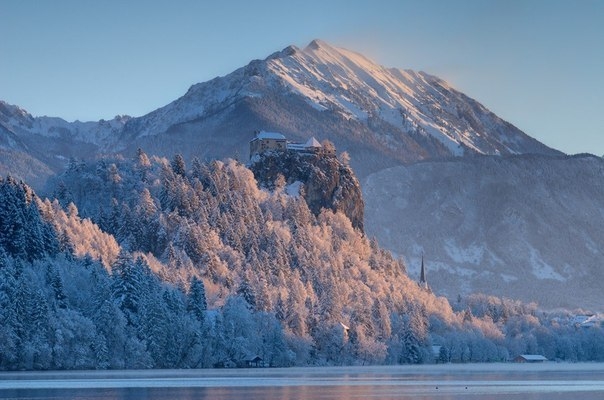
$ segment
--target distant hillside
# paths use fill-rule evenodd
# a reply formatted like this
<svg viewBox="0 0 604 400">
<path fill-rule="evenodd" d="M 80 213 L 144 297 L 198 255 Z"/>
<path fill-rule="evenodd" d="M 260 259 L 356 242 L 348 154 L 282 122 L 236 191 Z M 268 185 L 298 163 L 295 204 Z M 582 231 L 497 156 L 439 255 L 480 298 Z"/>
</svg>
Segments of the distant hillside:
<svg viewBox="0 0 604 400">
<path fill-rule="evenodd" d="M 386 170 L 368 177 L 364 186 L 366 205 L 366 231 L 375 236 L 383 246 L 406 258 L 411 274 L 419 274 L 419 258 L 424 252 L 427 263 L 430 284 L 435 292 L 451 298 L 473 292 L 482 292 L 537 302 L 544 307 L 588 308 L 602 311 L 602 284 L 604 277 L 604 160 L 596 156 L 554 157 L 533 156 L 477 157 L 438 162 L 426 162 Z"/>
</svg>

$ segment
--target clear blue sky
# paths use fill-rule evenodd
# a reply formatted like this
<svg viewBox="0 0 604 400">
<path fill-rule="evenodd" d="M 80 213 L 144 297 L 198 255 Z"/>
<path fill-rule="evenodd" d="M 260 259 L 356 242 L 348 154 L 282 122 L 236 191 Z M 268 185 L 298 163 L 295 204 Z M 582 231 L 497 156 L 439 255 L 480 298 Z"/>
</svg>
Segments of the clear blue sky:
<svg viewBox="0 0 604 400">
<path fill-rule="evenodd" d="M 118 114 L 143 115 L 183 95 L 190 85 L 227 74 L 255 59 L 262 58 L 291 44 L 302 47 L 315 38 L 362 53 L 384 66 L 423 70 L 443 78 L 499 115 L 548 145 L 569 153 L 586 152 L 604 155 L 604 0 L 500 0 L 430 0 L 414 1 L 392 0 L 278 0 L 185 1 L 0 0 L 0 99 L 22 107 L 34 115 L 58 116 L 70 120 L 89 120 L 108 119 Z"/>
</svg>

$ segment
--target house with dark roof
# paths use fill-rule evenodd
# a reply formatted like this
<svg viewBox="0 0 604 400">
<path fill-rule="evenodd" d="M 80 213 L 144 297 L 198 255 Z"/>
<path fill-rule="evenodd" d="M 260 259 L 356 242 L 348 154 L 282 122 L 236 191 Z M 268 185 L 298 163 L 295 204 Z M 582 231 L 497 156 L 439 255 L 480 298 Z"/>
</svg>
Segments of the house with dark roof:
<svg viewBox="0 0 604 400">
<path fill-rule="evenodd" d="M 525 354 L 524 354 L 516 356 L 513 361 L 519 363 L 539 363 L 544 362 L 549 360 L 545 357 L 541 355 Z"/>
</svg>

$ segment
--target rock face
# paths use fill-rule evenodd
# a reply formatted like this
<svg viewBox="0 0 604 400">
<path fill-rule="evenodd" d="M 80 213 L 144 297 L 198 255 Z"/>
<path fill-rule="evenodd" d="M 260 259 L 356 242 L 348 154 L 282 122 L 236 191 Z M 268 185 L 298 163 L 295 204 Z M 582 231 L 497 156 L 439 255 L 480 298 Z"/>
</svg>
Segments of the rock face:
<svg viewBox="0 0 604 400">
<path fill-rule="evenodd" d="M 361 187 L 351 168 L 342 162 L 333 154 L 329 153 L 307 154 L 291 151 L 272 151 L 256 156 L 250 164 L 250 168 L 253 172 L 260 185 L 272 190 L 284 181 L 279 182 L 281 176 L 285 177 L 285 183 L 290 194 L 303 196 L 310 210 L 317 216 L 324 208 L 343 212 L 350 220 L 354 228 L 363 231 L 364 209 Z"/>
</svg>

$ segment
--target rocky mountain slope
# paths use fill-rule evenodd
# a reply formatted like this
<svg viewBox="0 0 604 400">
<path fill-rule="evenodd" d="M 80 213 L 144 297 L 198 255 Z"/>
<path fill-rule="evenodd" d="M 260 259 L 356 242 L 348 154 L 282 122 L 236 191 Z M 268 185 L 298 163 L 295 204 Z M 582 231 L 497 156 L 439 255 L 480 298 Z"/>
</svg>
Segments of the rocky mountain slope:
<svg viewBox="0 0 604 400">
<path fill-rule="evenodd" d="M 47 178 L 64 169 L 70 158 L 92 158 L 102 150 L 115 146 L 119 139 L 119 133 L 128 117 L 117 117 L 111 121 L 85 122 L 68 122 L 60 118 L 46 117 L 34 117 L 26 111 L 16 106 L 0 101 L 0 159 L 0 174 L 5 175 L 10 174 L 26 180 L 31 185 L 40 187 L 44 184 Z"/>
<path fill-rule="evenodd" d="M 360 55 L 316 40 L 303 49 L 291 46 L 262 60 L 256 60 L 228 75 L 194 85 L 179 99 L 142 117 L 134 118 L 119 116 L 109 121 L 69 123 L 59 118 L 34 117 L 18 107 L 0 102 L 0 146 L 15 157 L 19 154 L 35 159 L 51 171 L 59 171 L 70 157 L 87 158 L 96 154 L 121 152 L 131 156 L 139 146 L 151 154 L 169 156 L 181 152 L 187 160 L 195 156 L 203 159 L 230 157 L 244 158 L 254 129 L 263 129 L 283 132 L 289 139 L 302 141 L 312 136 L 331 140 L 339 150 L 347 150 L 352 158 L 352 166 L 361 178 L 385 168 L 413 161 L 471 154 L 558 153 L 526 135 L 515 127 L 499 118 L 477 102 L 457 91 L 440 79 L 422 72 L 385 68 Z M 25 177 L 26 173 L 14 165 L 12 173 Z"/>
<path fill-rule="evenodd" d="M 382 245 L 405 257 L 410 273 L 419 274 L 420 256 L 424 253 L 428 272 L 428 280 L 434 291 L 452 298 L 472 292 L 481 292 L 536 302 L 545 307 L 591 308 L 602 311 L 602 283 L 604 279 L 604 160 L 596 156 L 550 157 L 527 155 L 508 157 L 476 157 L 437 162 L 426 162 L 386 170 L 368 177 L 364 186 L 366 206 L 366 229 L 369 235 L 375 235 Z"/>
</svg>

